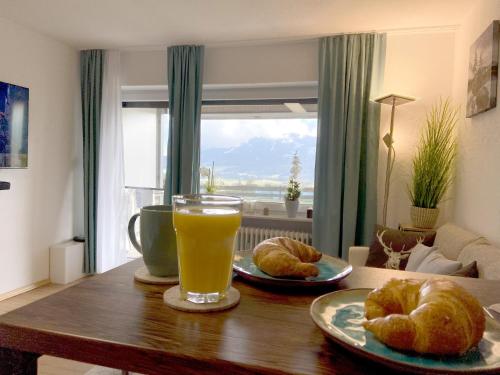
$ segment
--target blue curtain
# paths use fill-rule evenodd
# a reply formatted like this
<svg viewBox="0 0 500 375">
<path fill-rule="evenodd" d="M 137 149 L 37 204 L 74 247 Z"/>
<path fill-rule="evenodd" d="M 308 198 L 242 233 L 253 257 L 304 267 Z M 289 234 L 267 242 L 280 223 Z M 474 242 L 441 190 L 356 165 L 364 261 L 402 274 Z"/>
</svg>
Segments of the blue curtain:
<svg viewBox="0 0 500 375">
<path fill-rule="evenodd" d="M 84 266 L 84 272 L 89 273 L 96 273 L 96 234 L 97 212 L 97 194 L 100 130 L 101 109 L 102 97 L 102 86 L 104 55 L 104 50 L 88 50 L 86 51 L 81 51 L 80 59 L 81 79 L 81 93 L 82 113 L 83 147 L 84 177 L 84 219 L 85 241 Z"/>
<path fill-rule="evenodd" d="M 376 221 L 377 195 L 377 177 L 380 105 L 369 100 L 381 81 L 385 56 L 385 34 L 353 34 L 321 38 L 319 48 L 319 76 L 318 131 L 316 155 L 313 236 L 314 246 L 330 255 L 346 258 L 349 246 L 366 244 L 370 241 Z"/>
<path fill-rule="evenodd" d="M 168 67 L 169 114 L 170 120 L 167 159 L 167 170 L 164 191 L 164 204 L 170 205 L 172 195 L 186 193 L 196 193 L 199 189 L 200 141 L 200 122 L 201 116 L 202 82 L 204 46 L 174 46 L 168 48 L 167 54 L 168 60 Z"/>
</svg>

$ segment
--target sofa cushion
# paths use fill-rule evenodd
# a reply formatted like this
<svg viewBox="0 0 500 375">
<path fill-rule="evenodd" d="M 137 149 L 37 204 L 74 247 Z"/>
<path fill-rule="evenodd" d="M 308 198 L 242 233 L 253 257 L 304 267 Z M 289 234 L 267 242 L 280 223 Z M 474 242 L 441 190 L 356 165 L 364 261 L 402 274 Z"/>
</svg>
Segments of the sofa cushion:
<svg viewBox="0 0 500 375">
<path fill-rule="evenodd" d="M 415 272 L 424 259 L 432 252 L 436 250 L 436 248 L 423 245 L 424 244 L 417 244 L 412 250 L 407 263 L 405 270 L 407 271 L 411 271 Z"/>
<path fill-rule="evenodd" d="M 457 271 L 451 274 L 451 276 L 456 276 L 473 278 L 477 278 L 479 277 L 479 273 L 477 267 L 477 263 L 478 262 L 474 261 L 469 264 L 463 267 Z"/>
<path fill-rule="evenodd" d="M 369 251 L 369 247 L 361 246 L 352 246 L 349 248 L 348 259 L 348 263 L 354 266 L 365 266 L 367 258 L 368 258 Z"/>
<path fill-rule="evenodd" d="M 395 269 L 404 270 L 407 264 L 408 258 L 413 248 L 419 243 L 421 243 L 427 246 L 432 246 L 436 232 L 413 232 L 401 231 L 381 226 L 377 226 L 375 236 L 370 248 L 368 258 L 366 262 L 366 266 L 382 268 Z"/>
<path fill-rule="evenodd" d="M 459 270 L 462 266 L 461 262 L 451 260 L 446 258 L 443 254 L 438 251 L 434 251 L 429 254 L 421 263 L 417 268 L 416 272 L 428 273 L 444 275 L 449 275 Z"/>
<path fill-rule="evenodd" d="M 434 244 L 445 257 L 452 260 L 457 260 L 460 253 L 465 246 L 474 242 L 481 243 L 488 243 L 485 238 L 461 228 L 451 223 L 448 223 L 438 228 Z"/>
<path fill-rule="evenodd" d="M 458 257 L 457 260 L 464 264 L 468 264 L 476 260 L 479 278 L 494 280 L 500 280 L 500 249 L 489 244 L 479 243 L 474 242 L 464 248 Z"/>
</svg>

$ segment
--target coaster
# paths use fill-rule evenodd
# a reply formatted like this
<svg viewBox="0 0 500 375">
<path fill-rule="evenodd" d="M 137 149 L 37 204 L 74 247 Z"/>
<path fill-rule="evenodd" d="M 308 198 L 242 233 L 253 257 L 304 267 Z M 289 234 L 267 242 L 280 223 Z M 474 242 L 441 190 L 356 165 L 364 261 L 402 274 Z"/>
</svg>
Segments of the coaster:
<svg viewBox="0 0 500 375">
<path fill-rule="evenodd" d="M 165 304 L 174 309 L 189 312 L 213 312 L 225 310 L 233 307 L 239 303 L 240 297 L 240 293 L 236 288 L 231 287 L 225 298 L 217 303 L 199 304 L 184 300 L 181 299 L 180 294 L 180 286 L 175 286 L 165 291 L 163 297 Z"/>
<path fill-rule="evenodd" d="M 159 277 L 151 275 L 145 266 L 143 266 L 137 270 L 134 275 L 135 280 L 144 283 L 148 284 L 165 285 L 173 285 L 179 283 L 179 279 L 178 275 L 174 276 L 163 277 Z"/>
</svg>

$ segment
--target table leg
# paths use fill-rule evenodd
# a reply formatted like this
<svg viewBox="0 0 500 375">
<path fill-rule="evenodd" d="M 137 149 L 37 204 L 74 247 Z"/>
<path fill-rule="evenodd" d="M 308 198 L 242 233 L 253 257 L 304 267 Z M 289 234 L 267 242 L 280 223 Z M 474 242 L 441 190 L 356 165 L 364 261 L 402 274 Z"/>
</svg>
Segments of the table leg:
<svg viewBox="0 0 500 375">
<path fill-rule="evenodd" d="M 0 375 L 37 375 L 37 359 L 39 356 L 38 354 L 25 352 L 4 348 L 0 348 Z"/>
</svg>

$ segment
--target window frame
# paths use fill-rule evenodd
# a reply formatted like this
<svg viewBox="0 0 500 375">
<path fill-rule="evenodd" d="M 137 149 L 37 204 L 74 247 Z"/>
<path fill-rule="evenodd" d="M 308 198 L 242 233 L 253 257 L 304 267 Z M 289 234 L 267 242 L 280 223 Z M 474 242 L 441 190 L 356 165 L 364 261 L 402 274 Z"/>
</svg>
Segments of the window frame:
<svg viewBox="0 0 500 375">
<path fill-rule="evenodd" d="M 220 106 L 227 106 L 236 105 L 240 106 L 249 105 L 277 105 L 286 103 L 313 104 L 318 104 L 318 97 L 304 97 L 302 98 L 284 98 L 280 99 L 276 98 L 272 99 L 206 99 L 202 100 L 202 107 L 215 105 Z M 168 114 L 169 104 L 168 100 L 133 101 L 127 100 L 122 100 L 122 108 L 161 108 L 166 109 Z M 309 113 L 318 113 L 316 112 L 306 112 L 301 115 L 306 115 Z"/>
</svg>

